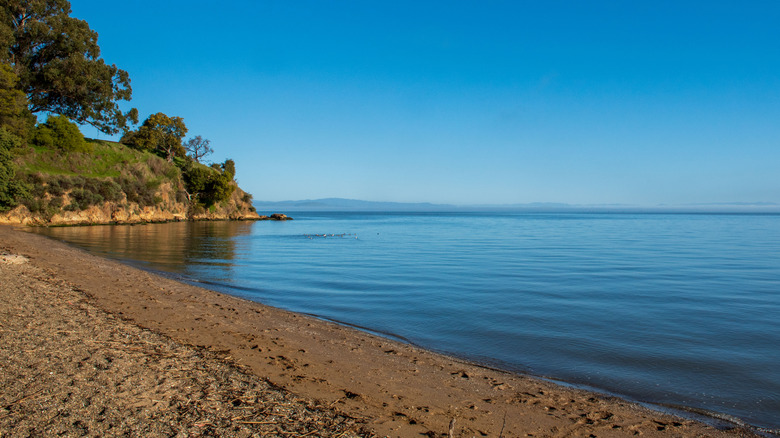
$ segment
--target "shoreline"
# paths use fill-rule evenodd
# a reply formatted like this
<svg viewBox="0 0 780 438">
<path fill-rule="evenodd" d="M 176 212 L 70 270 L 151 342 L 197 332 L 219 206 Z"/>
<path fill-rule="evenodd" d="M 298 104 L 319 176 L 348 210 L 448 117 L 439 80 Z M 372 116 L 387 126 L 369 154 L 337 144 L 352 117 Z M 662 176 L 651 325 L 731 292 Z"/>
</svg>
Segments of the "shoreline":
<svg viewBox="0 0 780 438">
<path fill-rule="evenodd" d="M 381 436 L 447 436 L 454 418 L 453 436 L 669 436 L 758 436 L 741 426 L 725 431 L 690 419 L 681 418 L 603 393 L 591 392 L 563 382 L 508 372 L 428 351 L 413 345 L 375 335 L 338 323 L 286 311 L 183 283 L 90 254 L 37 234 L 0 226 L 0 251 L 28 257 L 30 264 L 49 273 L 52 281 L 63 283 L 85 296 L 90 304 L 120 319 L 153 331 L 182 344 L 217 352 L 256 376 L 301 397 L 319 402 L 355 418 L 366 418 L 366 426 Z"/>
<path fill-rule="evenodd" d="M 11 217 L 14 210 L 4 216 L 0 215 L 0 226 L 19 227 L 46 228 L 71 227 L 105 226 L 122 225 L 129 225 L 133 226 L 137 225 L 158 224 L 185 222 L 214 222 L 243 221 L 247 222 L 266 221 L 284 221 L 293 220 L 295 219 L 284 214 L 273 213 L 269 216 L 261 215 L 250 216 L 215 218 L 183 218 L 177 217 L 161 219 L 115 220 L 103 221 L 64 221 L 60 222 L 42 221 L 30 215 L 18 216 Z"/>
</svg>

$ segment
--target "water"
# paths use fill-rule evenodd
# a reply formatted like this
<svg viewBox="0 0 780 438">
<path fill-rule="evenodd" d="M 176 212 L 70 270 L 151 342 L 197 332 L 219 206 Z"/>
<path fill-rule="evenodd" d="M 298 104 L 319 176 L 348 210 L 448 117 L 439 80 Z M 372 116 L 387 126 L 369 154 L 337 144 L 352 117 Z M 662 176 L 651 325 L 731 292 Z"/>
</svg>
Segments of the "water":
<svg viewBox="0 0 780 438">
<path fill-rule="evenodd" d="M 601 389 L 639 401 L 700 409 L 729 416 L 763 428 L 780 429 L 780 215 L 552 214 L 520 214 L 298 213 L 292 222 L 209 222 L 41 229 L 45 233 L 100 254 L 130 262 L 263 303 L 391 334 L 420 346 L 503 368 Z"/>
</svg>

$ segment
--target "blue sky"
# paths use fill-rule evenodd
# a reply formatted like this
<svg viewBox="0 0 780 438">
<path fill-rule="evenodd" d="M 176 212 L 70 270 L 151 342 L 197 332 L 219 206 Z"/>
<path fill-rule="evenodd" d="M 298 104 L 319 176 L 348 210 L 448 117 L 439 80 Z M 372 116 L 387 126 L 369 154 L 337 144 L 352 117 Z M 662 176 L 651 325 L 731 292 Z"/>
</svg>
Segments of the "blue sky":
<svg viewBox="0 0 780 438">
<path fill-rule="evenodd" d="M 92 0 L 72 0 L 73 16 L 86 20 L 98 34 L 103 58 L 130 72 L 134 92 L 131 106 L 138 107 L 142 119 L 157 111 L 184 118 L 190 136 L 199 135 L 212 140 L 214 162 L 234 158 L 240 185 L 262 201 L 336 197 L 383 201 L 467 204 L 547 202 L 642 205 L 760 201 L 780 204 L 780 1 L 637 2 L 593 1 L 232 1 L 133 1 L 117 3 Z M 98 137 L 94 128 L 83 127 L 86 136 Z"/>
</svg>

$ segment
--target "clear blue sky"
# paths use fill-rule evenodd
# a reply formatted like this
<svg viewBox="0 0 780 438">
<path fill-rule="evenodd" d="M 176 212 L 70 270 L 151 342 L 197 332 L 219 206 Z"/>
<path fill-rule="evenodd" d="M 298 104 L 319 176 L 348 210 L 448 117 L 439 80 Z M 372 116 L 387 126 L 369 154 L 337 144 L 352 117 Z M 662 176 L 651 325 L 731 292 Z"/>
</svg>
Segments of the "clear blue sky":
<svg viewBox="0 0 780 438">
<path fill-rule="evenodd" d="M 238 182 L 258 199 L 271 201 L 331 197 L 384 201 L 452 203 L 456 204 L 552 202 L 579 204 L 619 203 L 637 205 L 762 201 L 780 203 L 780 1 L 471 1 L 150 1 L 107 2 L 100 0 L 72 0 L 73 16 L 83 19 L 98 33 L 103 58 L 130 72 L 134 93 L 131 105 L 139 109 L 142 120 L 156 111 L 184 118 L 191 136 L 200 135 L 213 141 L 213 161 L 236 160 Z M 94 128 L 84 127 L 86 136 L 98 136 Z"/>
</svg>

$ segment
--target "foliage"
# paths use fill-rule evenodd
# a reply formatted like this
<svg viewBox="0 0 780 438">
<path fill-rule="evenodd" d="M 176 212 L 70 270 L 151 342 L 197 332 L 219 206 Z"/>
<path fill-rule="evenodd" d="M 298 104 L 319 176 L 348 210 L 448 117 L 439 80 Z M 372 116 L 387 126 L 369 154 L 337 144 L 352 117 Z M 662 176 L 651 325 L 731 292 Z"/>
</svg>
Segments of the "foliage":
<svg viewBox="0 0 780 438">
<path fill-rule="evenodd" d="M 204 139 L 199 135 L 195 137 L 188 140 L 184 145 L 185 150 L 188 152 L 188 156 L 192 158 L 195 161 L 199 163 L 201 159 L 210 154 L 214 152 L 210 145 L 210 140 Z"/>
<path fill-rule="evenodd" d="M 117 179 L 107 178 L 94 178 L 66 175 L 56 175 L 40 173 L 26 175 L 26 181 L 32 188 L 21 201 L 32 213 L 42 213 L 50 216 L 63 208 L 67 211 L 73 211 L 84 210 L 92 206 L 101 204 L 105 202 L 132 202 L 144 206 L 151 206 L 161 201 L 155 196 L 161 180 L 142 176 L 132 175 L 123 176 Z M 70 204 L 63 207 L 63 198 L 66 194 L 71 200 Z"/>
<path fill-rule="evenodd" d="M 180 171 L 172 164 L 153 154 L 128 148 L 118 143 L 92 140 L 88 142 L 93 149 L 93 153 L 77 152 L 63 154 L 60 149 L 35 145 L 27 149 L 26 153 L 16 158 L 20 165 L 15 178 L 29 190 L 17 199 L 33 213 L 48 217 L 63 210 L 78 211 L 106 202 L 123 203 L 137 203 L 140 207 L 151 206 L 162 201 L 157 192 L 162 182 L 170 182 L 172 187 L 176 187 L 180 180 Z"/>
<path fill-rule="evenodd" d="M 30 111 L 61 114 L 79 123 L 87 123 L 108 134 L 115 134 L 126 128 L 128 120 L 137 123 L 137 109 L 124 113 L 119 109 L 118 101 L 130 101 L 132 92 L 128 73 L 113 65 L 108 65 L 100 56 L 97 33 L 89 28 L 86 22 L 69 16 L 71 12 L 70 3 L 66 0 L 3 0 L 0 12 L 0 57 L 14 67 L 14 73 L 20 78 L 19 89 L 27 95 Z"/>
<path fill-rule="evenodd" d="M 49 116 L 45 124 L 39 124 L 33 132 L 31 140 L 34 144 L 45 147 L 50 149 L 55 148 L 65 152 L 91 152 L 92 149 L 90 144 L 86 142 L 77 125 L 71 122 L 65 116 L 60 115 L 56 116 Z"/>
<path fill-rule="evenodd" d="M 201 202 L 208 206 L 211 206 L 228 200 L 235 189 L 232 179 L 230 176 L 224 173 L 214 173 L 207 183 L 205 191 L 201 193 L 199 200 Z"/>
<path fill-rule="evenodd" d="M 187 129 L 181 117 L 171 117 L 159 112 L 148 117 L 137 130 L 128 132 L 123 136 L 120 142 L 137 148 L 143 150 L 153 151 L 157 153 L 172 162 L 177 157 L 185 157 L 186 151 L 182 145 L 182 139 L 187 132 Z"/>
<path fill-rule="evenodd" d="M 227 201 L 230 197 L 235 189 L 235 184 L 233 184 L 232 176 L 218 170 L 191 161 L 182 171 L 182 173 L 187 191 L 192 196 L 194 201 L 208 207 L 221 202 Z"/>
<path fill-rule="evenodd" d="M 227 159 L 222 165 L 222 171 L 228 176 L 230 180 L 233 180 L 235 176 L 235 164 L 234 160 L 230 159 Z"/>
<path fill-rule="evenodd" d="M 26 140 L 30 131 L 35 123 L 35 118 L 27 107 L 27 98 L 24 92 L 19 89 L 19 78 L 13 71 L 12 67 L 4 63 L 0 63 L 0 126 L 4 127 L 11 133 L 17 136 L 22 140 Z"/>
<path fill-rule="evenodd" d="M 209 168 L 193 161 L 188 163 L 182 170 L 182 174 L 184 181 L 186 190 L 192 195 L 196 195 L 204 191 L 209 179 L 214 172 Z"/>
<path fill-rule="evenodd" d="M 151 206 L 158 202 L 155 197 L 159 182 L 158 180 L 145 180 L 123 177 L 119 181 L 122 190 L 125 194 L 128 202 L 139 204 L 141 206 Z"/>
<path fill-rule="evenodd" d="M 72 191 L 70 195 L 72 199 L 72 205 L 80 210 L 84 210 L 88 208 L 93 205 L 97 205 L 103 202 L 104 198 L 99 194 L 92 191 L 80 188 L 77 188 Z"/>
<path fill-rule="evenodd" d="M 192 212 L 216 211 L 216 206 L 229 200 L 237 188 L 234 181 L 235 163 L 232 159 L 208 167 L 183 154 L 167 160 L 157 155 L 165 155 L 159 146 L 146 147 L 143 141 L 158 135 L 163 139 L 165 134 L 180 140 L 178 133 L 161 129 L 151 135 L 143 128 L 124 136 L 143 140 L 133 148 L 115 142 L 87 140 L 91 152 L 77 151 L 61 153 L 73 147 L 54 142 L 55 133 L 77 127 L 62 116 L 53 116 L 35 129 L 31 145 L 19 149 L 22 153 L 13 159 L 19 166 L 15 178 L 29 188 L 24 195 L 15 197 L 32 212 L 46 218 L 62 211 L 79 211 L 108 201 L 126 207 L 132 204 L 140 207 L 153 206 L 164 201 L 159 191 L 162 184 L 166 184 L 177 202 L 189 203 Z M 145 125 L 150 131 L 163 117 L 150 117 Z M 168 118 L 175 126 L 177 121 L 183 126 L 180 118 Z M 251 201 L 251 195 L 245 194 L 242 199 Z M 17 140 L 10 147 L 19 148 Z"/>
<path fill-rule="evenodd" d="M 19 139 L 4 128 L 0 128 L 0 211 L 6 211 L 18 205 L 18 200 L 27 195 L 28 188 L 25 184 L 15 179 L 16 169 L 12 162 L 13 157 L 11 151 L 19 146 Z"/>
</svg>

